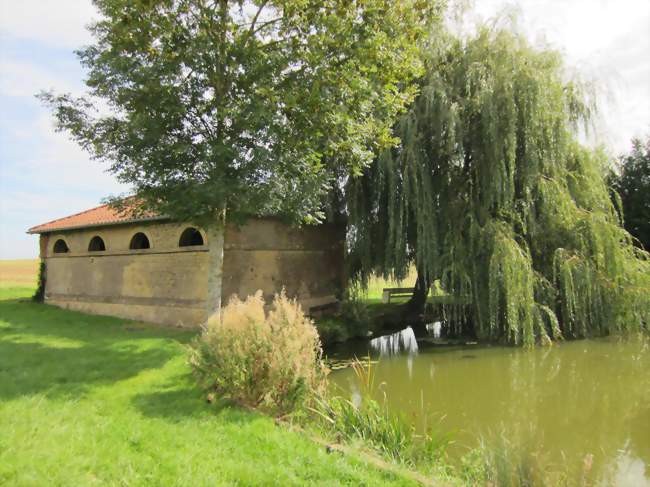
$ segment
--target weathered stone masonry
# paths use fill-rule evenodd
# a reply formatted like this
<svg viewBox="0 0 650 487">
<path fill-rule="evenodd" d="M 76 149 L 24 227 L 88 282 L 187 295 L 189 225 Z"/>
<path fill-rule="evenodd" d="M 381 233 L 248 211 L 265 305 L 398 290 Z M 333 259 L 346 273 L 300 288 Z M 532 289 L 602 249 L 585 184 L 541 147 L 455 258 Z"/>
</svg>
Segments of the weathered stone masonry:
<svg viewBox="0 0 650 487">
<path fill-rule="evenodd" d="M 267 299 L 284 287 L 289 296 L 296 297 L 306 310 L 314 306 L 334 301 L 343 285 L 344 227 L 333 225 L 293 228 L 271 218 L 252 220 L 240 228 L 227 224 L 225 231 L 217 226 L 199 230 L 204 244 L 179 247 L 180 236 L 190 225 L 158 220 L 118 223 L 45 231 L 36 227 L 30 231 L 40 234 L 41 257 L 47 266 L 45 300 L 49 304 L 90 313 L 108 315 L 157 323 L 193 327 L 199 325 L 234 294 L 244 297 L 261 289 Z M 145 233 L 151 248 L 136 250 L 130 248 L 131 239 L 138 232 Z M 104 251 L 88 251 L 89 241 L 98 235 L 106 245 Z M 68 252 L 55 254 L 54 247 L 59 240 L 64 240 Z"/>
</svg>

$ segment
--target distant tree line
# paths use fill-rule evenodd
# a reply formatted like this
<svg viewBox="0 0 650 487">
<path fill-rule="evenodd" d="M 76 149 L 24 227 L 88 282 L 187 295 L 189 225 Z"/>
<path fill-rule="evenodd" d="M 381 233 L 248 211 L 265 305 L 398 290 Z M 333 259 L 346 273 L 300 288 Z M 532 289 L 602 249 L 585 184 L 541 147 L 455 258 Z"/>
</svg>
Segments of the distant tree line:
<svg viewBox="0 0 650 487">
<path fill-rule="evenodd" d="M 638 244 L 642 245 L 645 250 L 650 250 L 650 135 L 643 140 L 639 138 L 632 139 L 632 149 L 629 153 L 621 155 L 617 161 L 617 167 L 609 175 L 610 184 L 620 198 L 622 208 L 624 228 L 638 240 Z"/>
</svg>

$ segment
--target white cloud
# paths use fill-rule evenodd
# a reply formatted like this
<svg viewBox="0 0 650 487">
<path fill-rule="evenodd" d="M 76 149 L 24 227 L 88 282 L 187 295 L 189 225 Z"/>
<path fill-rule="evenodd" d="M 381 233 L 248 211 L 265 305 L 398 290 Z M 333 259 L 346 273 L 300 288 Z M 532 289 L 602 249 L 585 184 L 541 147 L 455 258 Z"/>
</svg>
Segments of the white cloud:
<svg viewBox="0 0 650 487">
<path fill-rule="evenodd" d="M 520 26 L 530 40 L 547 43 L 565 54 L 569 68 L 573 67 L 586 78 L 595 81 L 599 88 L 600 118 L 597 122 L 597 138 L 591 142 L 606 144 L 614 154 L 629 149 L 629 141 L 633 136 L 647 133 L 650 128 L 650 54 L 650 0 L 476 0 L 465 29 L 469 28 L 481 19 L 485 20 L 507 11 L 516 11 Z"/>
<path fill-rule="evenodd" d="M 66 187 L 71 190 L 101 192 L 103 196 L 126 189 L 115 181 L 113 176 L 104 172 L 106 166 L 90 160 L 89 155 L 70 139 L 67 133 L 55 132 L 52 117 L 48 112 L 44 112 L 27 130 L 33 143 L 34 150 L 32 156 L 21 161 L 21 177 L 29 178 L 31 184 L 36 185 L 42 183 L 45 188 L 55 180 L 57 185 Z"/>
<path fill-rule="evenodd" d="M 0 59 L 0 95 L 16 97 L 32 97 L 42 90 L 53 90 L 57 92 L 68 92 L 78 89 L 78 84 L 70 80 L 63 78 L 48 70 L 33 63 L 8 59 Z"/>
<path fill-rule="evenodd" d="M 55 45 L 60 47 L 77 48 L 91 41 L 91 37 L 85 27 L 98 17 L 97 11 L 89 0 L 0 0 L 0 32 L 17 38 L 43 42 L 49 45 Z"/>
<path fill-rule="evenodd" d="M 28 112 L 36 114 L 24 119 L 16 111 L 3 113 L 0 123 L 0 129 L 5 139 L 11 141 L 11 146 L 0 147 L 0 258 L 28 258 L 37 256 L 38 246 L 33 236 L 26 235 L 25 231 L 32 226 L 95 206 L 106 196 L 126 192 L 129 188 L 118 183 L 113 176 L 105 172 L 106 166 L 94 161 L 65 133 L 56 132 L 51 114 L 32 97 L 26 98 L 21 95 L 31 94 L 34 86 L 27 86 L 24 93 L 18 90 L 14 95 Z"/>
<path fill-rule="evenodd" d="M 127 187 L 118 183 L 112 175 L 106 173 L 100 164 L 90 160 L 87 154 L 64 134 L 54 132 L 50 115 L 45 112 L 32 123 L 20 125 L 15 131 L 17 143 L 31 148 L 27 156 L 13 158 L 3 155 L 0 170 L 0 258 L 28 258 L 37 256 L 38 248 L 33 237 L 25 234 L 29 227 L 84 210 L 99 204 L 101 199 L 111 194 L 118 194 L 128 191 Z"/>
<path fill-rule="evenodd" d="M 42 90 L 81 94 L 83 72 L 71 50 L 90 42 L 91 38 L 85 27 L 97 14 L 89 0 L 63 1 L 26 0 L 20 1 L 0 0 L 0 34 L 6 43 L 0 46 L 0 93 L 9 107 L 0 112 L 0 134 L 7 143 L 0 149 L 0 258 L 35 257 L 39 248 L 33 236 L 24 233 L 31 226 L 96 206 L 104 196 L 125 192 L 128 188 L 117 183 L 113 176 L 104 172 L 105 166 L 90 160 L 89 156 L 64 133 L 55 132 L 51 113 L 33 96 Z"/>
<path fill-rule="evenodd" d="M 50 114 L 44 111 L 33 123 L 23 124 L 14 132 L 20 143 L 31 148 L 28 154 L 16 159 L 3 162 L 2 180 L 11 182 L 12 188 L 3 183 L 2 211 L 17 214 L 21 212 L 35 214 L 36 221 L 26 222 L 27 226 L 38 223 L 42 220 L 63 216 L 70 210 L 78 211 L 85 209 L 78 206 L 80 202 L 95 204 L 102 198 L 112 194 L 118 194 L 128 191 L 127 186 L 118 183 L 113 175 L 105 172 L 106 166 L 95 161 L 64 133 L 55 132 Z"/>
</svg>

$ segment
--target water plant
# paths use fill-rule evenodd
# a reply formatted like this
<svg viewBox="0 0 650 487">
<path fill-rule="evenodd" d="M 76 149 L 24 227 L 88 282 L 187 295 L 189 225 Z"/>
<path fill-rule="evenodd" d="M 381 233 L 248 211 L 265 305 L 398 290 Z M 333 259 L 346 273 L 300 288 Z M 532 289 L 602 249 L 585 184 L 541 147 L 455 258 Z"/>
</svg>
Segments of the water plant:
<svg viewBox="0 0 650 487">
<path fill-rule="evenodd" d="M 593 456 L 588 454 L 584 457 L 580 468 L 575 471 L 570 471 L 565 467 L 558 466 L 549 461 L 543 451 L 536 449 L 534 445 L 510 441 L 503 431 L 494 441 L 486 441 L 483 437 L 478 446 L 462 457 L 459 467 L 453 470 L 454 474 L 464 485 L 477 486 L 489 485 L 495 487 L 537 487 L 550 486 L 561 487 L 580 486 L 585 487 L 594 485 L 592 467 Z"/>
<path fill-rule="evenodd" d="M 356 359 L 351 362 L 359 387 L 358 393 L 351 400 L 336 394 L 319 397 L 311 410 L 327 434 L 348 442 L 359 442 L 365 446 L 369 446 L 390 460 L 414 466 L 421 465 L 429 466 L 434 462 L 443 458 L 451 439 L 449 435 L 441 434 L 430 428 L 420 435 L 407 417 L 388 411 L 386 395 L 382 391 L 382 384 L 377 384 L 374 366 L 369 357 L 364 362 Z M 375 398 L 379 392 L 384 394 L 384 400 L 378 402 Z"/>
</svg>

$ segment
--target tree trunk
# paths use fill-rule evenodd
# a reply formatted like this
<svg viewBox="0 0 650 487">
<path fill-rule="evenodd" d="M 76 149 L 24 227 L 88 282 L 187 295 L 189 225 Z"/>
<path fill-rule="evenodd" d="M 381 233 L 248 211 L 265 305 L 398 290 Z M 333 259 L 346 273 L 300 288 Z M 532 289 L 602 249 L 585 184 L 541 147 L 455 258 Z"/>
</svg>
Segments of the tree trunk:
<svg viewBox="0 0 650 487">
<path fill-rule="evenodd" d="M 410 315 L 419 315 L 423 314 L 427 298 L 431 284 L 422 272 L 418 271 L 417 279 L 414 288 L 414 292 L 412 297 L 408 302 L 406 306 Z"/>
<path fill-rule="evenodd" d="M 222 297 L 224 244 L 225 228 L 225 210 L 214 216 L 216 220 L 209 225 L 206 225 L 207 243 L 209 249 L 208 260 L 208 272 L 207 291 L 208 295 L 207 302 L 207 318 L 209 319 L 221 312 Z"/>
</svg>

